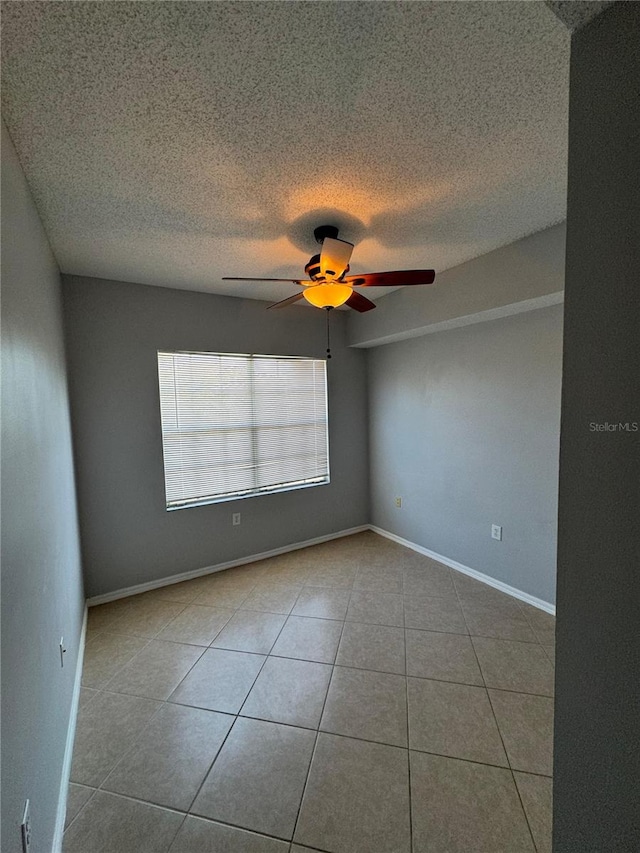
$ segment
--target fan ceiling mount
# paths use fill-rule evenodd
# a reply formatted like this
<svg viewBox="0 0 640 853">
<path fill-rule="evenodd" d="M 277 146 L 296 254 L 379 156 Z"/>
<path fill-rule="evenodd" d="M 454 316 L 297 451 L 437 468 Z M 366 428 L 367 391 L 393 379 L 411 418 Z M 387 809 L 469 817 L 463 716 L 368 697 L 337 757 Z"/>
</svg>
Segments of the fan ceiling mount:
<svg viewBox="0 0 640 853">
<path fill-rule="evenodd" d="M 309 279 L 223 277 L 223 280 L 246 281 L 289 282 L 302 286 L 303 290 L 286 299 L 272 305 L 268 308 L 281 308 L 294 303 L 303 298 L 316 307 L 324 308 L 328 310 L 344 304 L 357 311 L 364 312 L 376 307 L 374 303 L 353 288 L 372 286 L 399 286 L 432 284 L 435 278 L 435 270 L 404 270 L 348 275 L 350 269 L 349 264 L 354 245 L 338 238 L 339 229 L 332 225 L 321 225 L 314 230 L 314 237 L 322 247 L 320 253 L 312 256 L 304 269 Z"/>
</svg>

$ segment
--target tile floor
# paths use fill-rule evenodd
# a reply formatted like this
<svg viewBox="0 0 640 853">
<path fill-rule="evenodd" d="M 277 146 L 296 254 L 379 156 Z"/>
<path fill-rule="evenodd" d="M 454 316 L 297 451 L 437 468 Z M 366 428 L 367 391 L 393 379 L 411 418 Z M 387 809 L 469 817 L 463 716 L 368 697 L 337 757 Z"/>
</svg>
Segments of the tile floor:
<svg viewBox="0 0 640 853">
<path fill-rule="evenodd" d="M 365 533 L 91 608 L 63 853 L 475 853 L 546 853 L 550 852 L 554 618 L 373 533 Z"/>
</svg>

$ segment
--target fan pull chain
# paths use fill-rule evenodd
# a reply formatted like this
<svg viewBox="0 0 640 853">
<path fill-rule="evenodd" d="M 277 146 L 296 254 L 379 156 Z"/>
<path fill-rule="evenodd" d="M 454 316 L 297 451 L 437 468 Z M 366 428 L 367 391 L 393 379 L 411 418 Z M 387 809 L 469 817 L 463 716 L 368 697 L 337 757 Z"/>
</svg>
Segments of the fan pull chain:
<svg viewBox="0 0 640 853">
<path fill-rule="evenodd" d="M 325 310 L 326 310 L 327 322 L 327 350 L 326 348 L 327 355 L 327 359 L 331 359 L 330 338 L 330 330 L 329 313 L 332 309 L 332 306 L 327 306 Z"/>
</svg>

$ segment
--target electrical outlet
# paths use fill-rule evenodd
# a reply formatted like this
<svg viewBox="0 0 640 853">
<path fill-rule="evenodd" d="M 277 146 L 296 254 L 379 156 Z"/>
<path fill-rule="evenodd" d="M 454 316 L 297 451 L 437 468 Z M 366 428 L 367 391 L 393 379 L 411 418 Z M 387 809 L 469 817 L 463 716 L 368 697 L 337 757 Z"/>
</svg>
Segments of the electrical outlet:
<svg viewBox="0 0 640 853">
<path fill-rule="evenodd" d="M 396 507 L 401 508 L 402 506 L 402 498 L 400 497 L 396 497 L 395 499 L 395 503 Z"/>
<path fill-rule="evenodd" d="M 27 799 L 25 803 L 22 821 L 20 829 L 21 829 L 22 847 L 22 853 L 30 853 L 31 849 L 31 829 L 30 806 L 30 801 Z"/>
<path fill-rule="evenodd" d="M 64 637 L 61 636 L 59 646 L 61 667 L 64 667 L 64 657 L 67 651 L 64 640 Z"/>
<path fill-rule="evenodd" d="M 501 541 L 502 539 L 502 526 L 497 525 L 492 523 L 491 528 L 491 537 L 496 540 Z"/>
<path fill-rule="evenodd" d="M 237 512 L 232 514 L 232 525 L 235 526 L 239 526 L 241 523 L 241 513 Z"/>
</svg>

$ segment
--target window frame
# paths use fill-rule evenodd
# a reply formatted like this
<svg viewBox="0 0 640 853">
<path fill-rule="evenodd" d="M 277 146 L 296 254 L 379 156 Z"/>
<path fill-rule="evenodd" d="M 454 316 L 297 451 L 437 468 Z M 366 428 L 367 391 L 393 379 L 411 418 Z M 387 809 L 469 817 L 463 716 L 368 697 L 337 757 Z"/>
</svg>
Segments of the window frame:
<svg viewBox="0 0 640 853">
<path fill-rule="evenodd" d="M 190 350 L 163 349 L 156 350 L 156 365 L 158 376 L 158 396 L 160 423 L 160 435 L 162 447 L 162 463 L 165 498 L 165 508 L 167 512 L 259 497 L 327 485 L 331 483 L 329 441 L 329 401 L 327 367 L 326 359 L 296 355 L 280 355 L 257 353 L 238 353 Z M 176 356 L 183 355 L 209 356 L 248 359 L 246 360 L 265 359 L 284 361 L 301 361 L 322 363 L 324 376 L 324 412 L 326 427 L 326 448 L 327 470 L 326 477 L 318 481 L 310 482 L 302 480 L 290 482 L 279 486 L 255 488 L 224 495 L 189 499 L 179 502 L 168 503 L 165 456 L 165 432 L 162 419 L 162 396 L 160 374 L 160 355 Z M 252 432 L 260 428 L 257 426 L 251 426 Z"/>
</svg>

